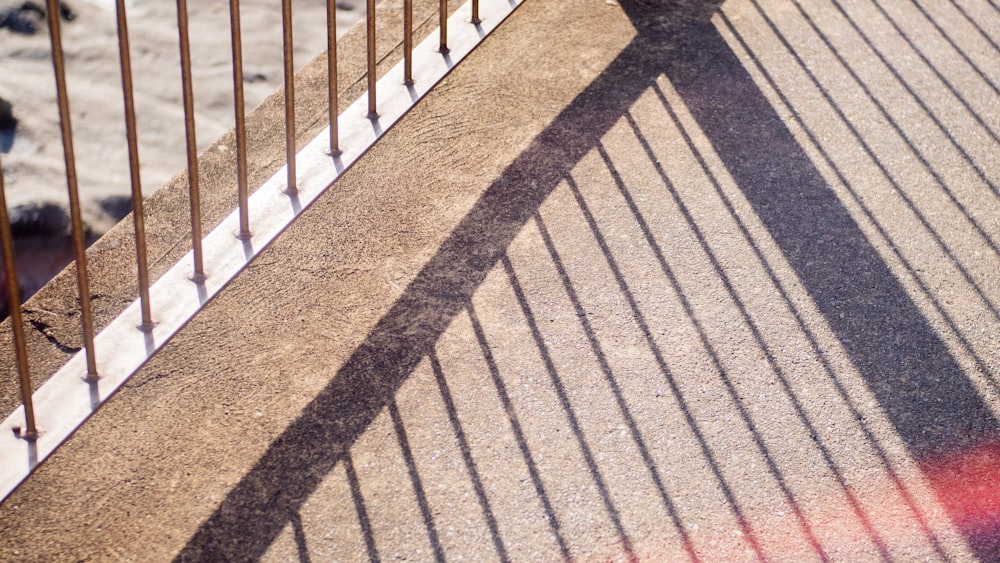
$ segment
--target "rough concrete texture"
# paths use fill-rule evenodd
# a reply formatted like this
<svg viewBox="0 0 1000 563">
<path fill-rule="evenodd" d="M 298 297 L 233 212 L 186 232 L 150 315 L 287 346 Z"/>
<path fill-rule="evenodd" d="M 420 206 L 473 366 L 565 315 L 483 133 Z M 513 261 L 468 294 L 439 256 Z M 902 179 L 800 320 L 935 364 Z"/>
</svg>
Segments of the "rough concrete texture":
<svg viewBox="0 0 1000 563">
<path fill-rule="evenodd" d="M 244 272 L 0 507 L 0 558 L 7 560 L 389 560 L 1000 560 L 1000 361 L 999 150 L 1000 17 L 989 2 L 883 4 L 870 0 L 682 2 L 529 1 Z"/>
<path fill-rule="evenodd" d="M 36 388 L 80 350 L 83 343 L 75 268 L 70 266 L 30 299 L 23 308 L 33 382 Z M 135 262 L 134 227 L 130 219 L 125 219 L 88 250 L 88 268 L 95 323 L 99 331 L 138 297 Z M 187 174 L 182 172 L 145 200 L 146 228 L 150 275 L 154 281 L 190 250 L 191 233 Z M 203 231 L 207 233 L 221 222 L 237 206 L 235 137 L 230 131 L 199 156 L 199 174 Z M 248 163 L 249 185 L 259 186 L 283 165 L 285 152 L 283 92 L 278 90 L 247 115 Z M 298 71 L 296 81 L 296 128 L 300 148 L 327 125 L 326 56 L 322 55 Z M 338 60 L 339 102 L 343 108 L 366 90 L 365 30 L 359 27 L 340 38 Z M 378 8 L 378 74 L 382 74 L 401 59 L 402 23 L 401 0 L 384 0 Z M 426 36 L 436 27 L 436 3 L 432 0 L 414 1 L 415 35 Z M 21 403 L 16 378 L 0 379 L 0 416 L 5 417 Z M 0 339 L 0 365 L 14 367 L 13 344 L 10 339 Z M 0 333 L 9 331 L 9 319 L 0 324 Z"/>
</svg>

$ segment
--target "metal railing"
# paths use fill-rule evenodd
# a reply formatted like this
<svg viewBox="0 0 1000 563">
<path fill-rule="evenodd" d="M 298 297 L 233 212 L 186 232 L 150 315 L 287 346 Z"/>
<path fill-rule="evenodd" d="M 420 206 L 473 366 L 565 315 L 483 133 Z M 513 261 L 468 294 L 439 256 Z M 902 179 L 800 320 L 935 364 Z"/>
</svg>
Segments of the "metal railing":
<svg viewBox="0 0 1000 563">
<path fill-rule="evenodd" d="M 461 58 L 519 4 L 513 0 L 496 0 L 497 6 L 488 17 L 494 20 L 489 28 L 484 30 L 479 0 L 470 0 L 460 18 L 450 13 L 447 0 L 441 0 L 437 8 L 439 32 L 421 43 L 436 42 L 437 57 L 415 63 L 413 0 L 404 0 L 401 80 L 390 80 L 404 89 L 405 103 L 385 102 L 393 106 L 391 119 L 380 116 L 376 48 L 376 0 L 367 0 L 366 28 L 367 40 L 367 91 L 357 103 L 368 107 L 360 127 L 373 142 L 459 61 L 449 43 L 449 18 L 455 34 L 458 24 L 464 23 L 473 30 L 464 35 Z M 46 0 L 47 15 L 68 194 L 83 347 L 81 353 L 86 370 L 76 377 L 93 386 L 104 380 L 105 374 L 99 369 L 85 240 L 74 151 L 69 89 L 66 80 L 66 61 L 63 53 L 58 0 Z M 164 304 L 152 301 L 149 273 L 132 74 L 126 0 L 116 0 L 115 8 L 130 176 L 140 323 L 130 325 L 133 331 L 146 334 L 147 344 L 160 323 L 157 312 Z M 206 282 L 224 286 L 224 281 L 212 280 L 206 269 L 206 238 L 202 223 L 189 24 L 187 0 L 176 0 L 181 83 L 187 160 L 187 188 L 190 204 L 190 275 L 184 276 L 189 284 L 200 287 L 198 308 L 207 301 L 204 290 Z M 10 318 L 24 424 L 15 428 L 21 442 L 31 445 L 28 472 L 42 460 L 33 445 L 41 436 L 36 417 L 23 316 L 21 310 L 11 226 L 7 210 L 2 165 L 0 161 L 0 240 L 10 302 Z M 246 241 L 256 237 L 248 173 L 247 126 L 243 87 L 244 82 L 239 0 L 229 0 L 235 118 L 235 154 L 238 228 L 235 238 Z M 296 154 L 295 71 L 293 56 L 292 0 L 281 0 L 284 83 L 284 134 L 285 156 L 283 195 L 296 198 L 301 180 Z M 346 161 L 343 128 L 355 126 L 346 121 L 338 104 L 336 7 L 334 0 L 327 0 L 327 68 L 329 132 L 322 135 L 323 152 L 334 161 L 332 174 L 337 177 L 354 160 Z M 353 160 L 367 149 L 359 139 L 364 135 L 349 133 Z M 172 335 L 172 331 L 144 349 L 147 358 Z M 413 85 L 419 82 L 425 89 L 415 97 Z M 0 501 L 12 490 L 7 489 L 0 490 Z"/>
</svg>

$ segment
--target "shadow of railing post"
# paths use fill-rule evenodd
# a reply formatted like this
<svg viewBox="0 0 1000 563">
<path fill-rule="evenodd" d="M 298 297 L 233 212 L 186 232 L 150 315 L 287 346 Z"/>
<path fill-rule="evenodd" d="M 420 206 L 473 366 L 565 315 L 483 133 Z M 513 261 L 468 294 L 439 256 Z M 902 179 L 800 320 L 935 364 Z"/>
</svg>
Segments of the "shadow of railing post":
<svg viewBox="0 0 1000 563">
<path fill-rule="evenodd" d="M 647 57 L 644 41 L 635 41 L 600 75 L 578 95 L 485 192 L 328 385 L 289 426 L 193 536 L 176 560 L 259 557 L 287 524 L 290 512 L 307 498 L 384 408 L 457 314 L 468 308 L 474 291 L 500 261 L 511 241 L 574 165 L 589 152 L 647 87 L 656 73 L 655 60 Z M 243 515 L 252 512 L 256 516 L 248 521 Z M 264 500 L 281 499 L 264 507 Z M 398 328 L 407 327 L 405 338 Z"/>
<path fill-rule="evenodd" d="M 508 246 L 556 186 L 662 74 L 671 83 L 858 369 L 957 527 L 980 559 L 1000 559 L 997 530 L 966 519 L 960 502 L 948 495 L 956 476 L 937 473 L 941 456 L 975 451 L 1000 441 L 1000 425 L 944 344 L 815 167 L 709 19 L 720 4 L 695 0 L 647 5 L 625 0 L 620 3 L 639 34 L 494 181 L 322 392 L 277 439 L 191 538 L 177 560 L 260 556 L 288 523 L 288 519 L 336 464 L 346 460 L 347 452 L 394 396 L 457 314 L 469 308 L 473 294 L 493 268 L 500 264 Z"/>
<path fill-rule="evenodd" d="M 673 43 L 674 50 L 687 56 L 663 56 L 660 70 L 668 79 L 824 317 L 938 495 L 940 501 L 977 556 L 989 561 L 1000 558 L 997 522 L 986 525 L 968 520 L 962 501 L 951 495 L 951 485 L 962 475 L 944 475 L 935 470 L 940 459 L 993 447 L 1000 439 L 1000 425 L 950 352 L 815 167 L 717 30 L 707 21 L 678 25 L 665 14 L 632 2 L 621 2 L 624 9 L 647 36 Z"/>
</svg>

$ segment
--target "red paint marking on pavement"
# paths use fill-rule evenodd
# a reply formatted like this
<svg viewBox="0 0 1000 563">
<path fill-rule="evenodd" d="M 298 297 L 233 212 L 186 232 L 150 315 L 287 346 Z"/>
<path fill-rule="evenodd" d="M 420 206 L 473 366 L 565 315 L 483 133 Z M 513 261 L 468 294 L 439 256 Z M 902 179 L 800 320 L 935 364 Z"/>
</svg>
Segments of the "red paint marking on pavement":
<svg viewBox="0 0 1000 563">
<path fill-rule="evenodd" d="M 922 464 L 925 473 L 956 526 L 968 535 L 1000 534 L 1000 442 L 992 442 L 969 451 L 957 452 L 930 460 Z"/>
</svg>

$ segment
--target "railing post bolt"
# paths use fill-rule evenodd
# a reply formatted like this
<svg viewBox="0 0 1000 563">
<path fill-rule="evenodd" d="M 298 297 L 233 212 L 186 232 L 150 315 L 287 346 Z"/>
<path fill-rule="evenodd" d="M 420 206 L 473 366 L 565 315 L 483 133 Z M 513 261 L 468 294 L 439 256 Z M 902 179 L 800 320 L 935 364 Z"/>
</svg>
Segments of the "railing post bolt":
<svg viewBox="0 0 1000 563">
<path fill-rule="evenodd" d="M 16 436 L 20 439 L 22 439 L 28 442 L 35 442 L 40 437 L 40 433 L 37 428 L 31 429 L 23 428 L 19 426 L 14 426 L 13 430 Z"/>
</svg>

